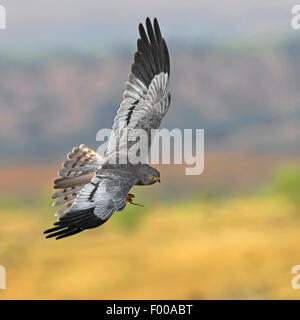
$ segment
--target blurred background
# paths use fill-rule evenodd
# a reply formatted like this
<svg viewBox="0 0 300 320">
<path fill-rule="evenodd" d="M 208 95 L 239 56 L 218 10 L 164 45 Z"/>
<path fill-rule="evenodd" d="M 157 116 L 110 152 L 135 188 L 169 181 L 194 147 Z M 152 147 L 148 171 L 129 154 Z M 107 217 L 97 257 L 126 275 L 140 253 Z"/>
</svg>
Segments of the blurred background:
<svg viewBox="0 0 300 320">
<path fill-rule="evenodd" d="M 7 30 L 0 32 L 0 262 L 7 270 L 7 290 L 0 290 L 0 299 L 299 299 L 300 291 L 291 289 L 292 267 L 300 263 L 300 163 L 300 89 L 300 32 L 291 28 L 291 8 L 296 4 L 290 0 L 216 1 L 133 1 L 54 0 L 0 0 L 7 10 Z M 82 143 L 97 150 L 96 133 L 100 128 L 110 128 L 122 97 L 123 88 L 136 47 L 139 22 L 144 22 L 147 16 L 158 19 L 170 51 L 172 104 L 162 126 L 168 128 L 203 128 L 205 132 L 205 169 L 201 176 L 185 176 L 182 165 L 158 165 L 163 182 L 148 189 L 134 187 L 133 192 L 145 208 L 129 206 L 122 213 L 116 213 L 104 226 L 61 241 L 45 240 L 41 231 L 51 226 L 55 219 L 51 203 L 52 183 L 62 162 L 73 147 Z"/>
</svg>

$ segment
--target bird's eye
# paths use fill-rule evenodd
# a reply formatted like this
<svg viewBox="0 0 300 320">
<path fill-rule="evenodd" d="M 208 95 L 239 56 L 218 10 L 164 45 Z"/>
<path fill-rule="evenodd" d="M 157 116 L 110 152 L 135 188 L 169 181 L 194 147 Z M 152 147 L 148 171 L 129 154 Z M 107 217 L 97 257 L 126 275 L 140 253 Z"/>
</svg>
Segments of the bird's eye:
<svg viewBox="0 0 300 320">
<path fill-rule="evenodd" d="M 151 174 L 150 179 L 152 179 L 153 181 L 154 177 L 153 174 L 152 176 Z"/>
</svg>

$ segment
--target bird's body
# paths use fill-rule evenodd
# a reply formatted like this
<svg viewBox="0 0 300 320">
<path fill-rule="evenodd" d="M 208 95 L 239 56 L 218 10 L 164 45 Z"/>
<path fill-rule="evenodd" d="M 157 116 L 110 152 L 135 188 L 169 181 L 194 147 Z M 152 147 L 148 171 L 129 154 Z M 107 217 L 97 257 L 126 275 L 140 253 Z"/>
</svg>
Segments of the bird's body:
<svg viewBox="0 0 300 320">
<path fill-rule="evenodd" d="M 59 189 L 52 198 L 57 199 L 53 206 L 64 204 L 56 213 L 58 219 L 53 228 L 46 230 L 47 238 L 55 237 L 59 239 L 78 233 L 86 229 L 97 227 L 107 221 L 115 211 L 122 211 L 128 202 L 132 203 L 132 196 L 129 192 L 134 185 L 150 185 L 160 181 L 160 173 L 154 168 L 144 163 L 128 163 L 122 164 L 118 161 L 122 155 L 126 154 L 126 159 L 130 158 L 130 151 L 137 135 L 138 129 L 144 130 L 148 138 L 148 146 L 151 146 L 151 130 L 159 128 L 162 119 L 168 110 L 170 102 L 170 95 L 168 88 L 170 69 L 169 55 L 166 44 L 161 35 L 157 20 L 154 18 L 154 30 L 148 17 L 146 21 L 147 35 L 141 23 L 139 29 L 141 37 L 138 41 L 138 50 L 135 54 L 134 59 L 125 89 L 122 102 L 116 116 L 107 148 L 103 157 L 84 145 L 75 148 L 68 155 L 68 160 L 63 163 L 63 169 L 59 171 L 60 178 L 55 181 L 54 188 Z M 118 160 L 112 163 L 111 159 Z"/>
</svg>

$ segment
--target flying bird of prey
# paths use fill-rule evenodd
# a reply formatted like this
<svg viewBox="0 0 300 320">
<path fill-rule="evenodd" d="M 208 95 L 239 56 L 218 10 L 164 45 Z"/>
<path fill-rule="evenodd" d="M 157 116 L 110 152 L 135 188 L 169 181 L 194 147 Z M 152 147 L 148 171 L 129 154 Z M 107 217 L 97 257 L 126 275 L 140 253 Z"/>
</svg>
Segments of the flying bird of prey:
<svg viewBox="0 0 300 320">
<path fill-rule="evenodd" d="M 130 148 L 130 143 L 123 145 L 121 141 L 124 134 L 129 131 L 134 135 L 135 129 L 142 129 L 151 136 L 151 129 L 158 129 L 162 119 L 168 111 L 171 97 L 168 88 L 170 73 L 170 64 L 169 55 L 166 43 L 163 39 L 156 17 L 152 23 L 148 17 L 146 23 L 146 31 L 143 25 L 139 24 L 140 37 L 137 42 L 137 48 L 128 78 L 125 84 L 125 89 L 122 102 L 115 117 L 112 131 L 115 135 L 115 139 L 110 138 L 103 157 L 84 145 L 74 148 L 68 155 L 68 160 L 63 163 L 63 167 L 59 172 L 59 177 L 54 183 L 54 188 L 59 189 L 52 197 L 55 201 L 53 206 L 64 205 L 55 213 L 59 220 L 54 223 L 54 227 L 45 231 L 46 238 L 52 238 L 61 239 L 101 225 L 109 219 L 115 211 L 122 211 L 128 202 L 133 204 L 134 195 L 128 192 L 135 185 L 151 185 L 160 181 L 160 173 L 154 168 L 145 163 L 131 164 L 133 163 L 121 164 L 117 163 L 113 164 L 109 161 L 112 157 L 119 158 L 122 153 Z"/>
</svg>

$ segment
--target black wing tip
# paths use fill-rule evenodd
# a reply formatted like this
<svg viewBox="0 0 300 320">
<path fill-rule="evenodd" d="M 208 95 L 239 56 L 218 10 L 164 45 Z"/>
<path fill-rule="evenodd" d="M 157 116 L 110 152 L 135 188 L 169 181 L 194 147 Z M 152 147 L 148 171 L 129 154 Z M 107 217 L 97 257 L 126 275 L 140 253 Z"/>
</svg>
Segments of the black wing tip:
<svg viewBox="0 0 300 320">
<path fill-rule="evenodd" d="M 73 228 L 71 227 L 65 227 L 61 226 L 59 227 L 55 227 L 44 231 L 43 234 L 47 234 L 48 235 L 44 238 L 48 239 L 56 237 L 56 241 L 57 240 L 74 235 L 83 231 L 85 229 L 78 227 Z M 55 232 L 56 231 L 58 232 Z"/>
<path fill-rule="evenodd" d="M 56 237 L 56 240 L 62 239 L 67 237 L 72 236 L 83 231 L 85 229 L 78 228 L 74 228 L 76 229 L 67 230 L 62 234 Z"/>
<path fill-rule="evenodd" d="M 89 229 L 96 228 L 108 220 L 103 220 L 98 217 L 94 214 L 94 207 L 78 211 L 69 211 L 57 221 L 53 225 L 53 227 L 44 231 L 43 234 L 47 234 L 46 239 L 56 237 L 57 240 L 74 235 L 85 230 L 85 229 Z"/>
<path fill-rule="evenodd" d="M 159 25 L 157 17 L 154 17 L 153 22 L 151 20 L 148 16 L 145 21 L 146 27 L 148 26 L 153 29 L 153 26 L 157 25 L 155 26 L 159 27 Z M 142 25 L 143 26 L 141 22 L 139 25 Z"/>
<path fill-rule="evenodd" d="M 63 227 L 53 227 L 48 229 L 47 229 L 42 233 L 45 234 L 51 233 L 58 230 L 62 228 Z"/>
<path fill-rule="evenodd" d="M 147 23 L 151 23 L 151 20 L 149 16 L 145 19 L 146 24 Z M 153 19 L 153 23 L 156 23 L 154 22 L 158 23 L 158 21 L 157 17 L 154 17 Z M 141 22 L 140 24 L 142 24 Z"/>
<path fill-rule="evenodd" d="M 138 26 L 138 27 L 141 38 L 143 40 L 147 39 L 148 41 L 149 31 L 153 30 L 153 25 L 154 27 L 159 29 L 159 25 L 158 20 L 156 17 L 153 19 L 153 24 L 148 16 L 145 21 L 145 25 L 146 27 L 147 33 L 146 33 L 144 25 L 141 21 Z M 147 35 L 148 32 L 148 37 Z"/>
<path fill-rule="evenodd" d="M 162 37 L 157 17 L 153 18 L 153 25 L 149 17 L 146 18 L 145 26 L 141 23 L 139 23 L 139 29 L 140 37 L 137 41 L 137 51 L 134 57 L 134 62 L 131 67 L 131 71 L 135 77 L 141 81 L 148 87 L 154 77 L 159 73 L 164 72 L 170 75 L 170 64 L 168 51 L 166 43 L 163 37 Z"/>
<path fill-rule="evenodd" d="M 141 30 L 145 30 L 144 29 L 143 23 L 139 23 L 138 27 L 140 31 Z"/>
</svg>

